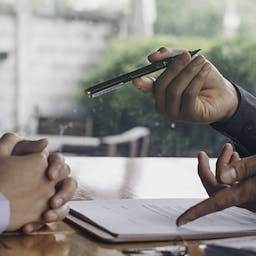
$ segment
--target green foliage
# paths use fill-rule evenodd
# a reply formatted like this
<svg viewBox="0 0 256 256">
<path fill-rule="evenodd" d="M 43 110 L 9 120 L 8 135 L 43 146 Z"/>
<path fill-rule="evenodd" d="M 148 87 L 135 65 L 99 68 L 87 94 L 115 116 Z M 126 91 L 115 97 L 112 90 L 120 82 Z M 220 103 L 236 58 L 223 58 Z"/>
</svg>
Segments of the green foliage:
<svg viewBox="0 0 256 256">
<path fill-rule="evenodd" d="M 240 19 L 240 27 L 239 32 L 240 34 L 252 36 L 253 34 L 255 37 L 256 29 L 255 31 L 256 23 L 255 15 L 256 9 L 255 0 L 244 0 L 242 1 L 236 1 L 237 5 L 237 9 Z"/>
<path fill-rule="evenodd" d="M 180 36 L 186 35 L 187 36 L 202 36 L 210 38 L 213 38 L 221 36 L 223 32 L 223 20 L 226 9 L 226 1 L 220 0 L 158 0 L 157 2 L 156 0 L 158 17 L 155 26 L 155 33 L 160 34 Z M 255 15 L 256 9 L 255 0 L 245 0 L 241 1 L 236 1 L 236 12 L 240 20 L 240 26 L 237 32 L 241 35 L 249 35 L 251 36 L 256 34 L 256 29 L 255 31 L 256 23 Z"/>
<path fill-rule="evenodd" d="M 252 93 L 256 94 L 255 80 L 256 82 L 256 51 L 255 53 L 256 45 L 256 38 L 242 37 L 238 37 L 231 40 L 227 40 L 220 43 L 211 49 L 207 56 L 217 67 L 220 72 L 228 79 L 233 82 L 244 87 Z"/>
<path fill-rule="evenodd" d="M 221 35 L 222 31 L 221 29 L 222 25 L 223 16 L 225 9 L 225 1 L 221 0 L 164 0 L 156 1 L 158 17 L 155 26 L 155 30 L 156 34 L 166 34 L 180 36 L 186 35 L 187 36 L 196 36 L 215 37 Z"/>
</svg>

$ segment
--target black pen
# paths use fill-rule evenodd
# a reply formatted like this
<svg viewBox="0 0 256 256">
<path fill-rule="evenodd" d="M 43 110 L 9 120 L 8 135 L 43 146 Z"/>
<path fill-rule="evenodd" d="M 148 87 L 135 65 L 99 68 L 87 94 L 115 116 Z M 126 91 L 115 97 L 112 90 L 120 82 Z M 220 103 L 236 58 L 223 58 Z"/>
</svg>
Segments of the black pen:
<svg viewBox="0 0 256 256">
<path fill-rule="evenodd" d="M 119 76 L 115 78 L 102 82 L 85 90 L 85 94 L 86 93 L 88 97 L 96 97 L 116 89 L 119 88 L 129 81 L 130 81 L 136 78 L 141 77 L 167 67 L 168 65 L 176 56 L 174 57 L 170 57 L 153 63 L 146 66 L 130 72 Z M 193 56 L 201 50 L 199 49 L 193 51 L 189 51 L 191 57 Z"/>
</svg>

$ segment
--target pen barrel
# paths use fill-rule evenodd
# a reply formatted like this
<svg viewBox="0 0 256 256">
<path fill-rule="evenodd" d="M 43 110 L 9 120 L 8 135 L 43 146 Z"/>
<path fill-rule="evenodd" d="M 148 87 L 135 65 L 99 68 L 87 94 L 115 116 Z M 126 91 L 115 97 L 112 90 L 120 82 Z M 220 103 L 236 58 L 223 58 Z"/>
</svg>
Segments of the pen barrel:
<svg viewBox="0 0 256 256">
<path fill-rule="evenodd" d="M 105 81 L 87 89 L 86 92 L 89 97 L 95 97 L 105 93 L 116 89 L 120 87 L 124 84 L 136 78 L 144 76 L 157 71 L 166 67 L 167 67 L 172 60 L 178 56 L 173 56 L 168 58 L 167 58 L 153 63 L 146 66 L 133 71 L 126 74 L 121 75 L 117 77 L 107 81 Z M 192 51 L 188 51 L 191 56 L 191 57 L 197 53 L 200 49 Z"/>
<path fill-rule="evenodd" d="M 121 85 L 136 78 L 141 77 L 146 75 L 157 71 L 164 68 L 165 67 L 170 63 L 173 58 L 174 57 L 170 57 L 170 58 L 165 59 L 151 64 L 128 73 L 117 77 L 113 79 L 100 83 L 86 90 L 88 94 L 92 94 L 107 90 L 107 89 L 116 85 Z"/>
</svg>

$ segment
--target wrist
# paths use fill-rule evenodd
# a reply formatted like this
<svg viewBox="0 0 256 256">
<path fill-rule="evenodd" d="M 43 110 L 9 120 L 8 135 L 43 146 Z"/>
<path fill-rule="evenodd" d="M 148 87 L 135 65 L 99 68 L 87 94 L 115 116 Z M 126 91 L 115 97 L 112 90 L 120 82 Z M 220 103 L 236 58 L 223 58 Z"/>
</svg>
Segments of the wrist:
<svg viewBox="0 0 256 256">
<path fill-rule="evenodd" d="M 229 98 L 228 100 L 229 106 L 223 118 L 222 118 L 217 122 L 220 123 L 225 122 L 231 119 L 235 114 L 239 106 L 240 101 L 240 97 L 241 97 L 236 87 L 232 83 L 227 80 L 226 81 L 227 89 L 229 94 Z"/>
</svg>

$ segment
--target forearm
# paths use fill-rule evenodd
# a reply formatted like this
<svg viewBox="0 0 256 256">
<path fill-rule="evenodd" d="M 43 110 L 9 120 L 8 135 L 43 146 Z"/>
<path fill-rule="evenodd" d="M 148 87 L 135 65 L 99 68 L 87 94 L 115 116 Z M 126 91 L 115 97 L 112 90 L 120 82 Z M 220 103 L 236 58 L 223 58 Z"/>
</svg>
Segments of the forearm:
<svg viewBox="0 0 256 256">
<path fill-rule="evenodd" d="M 9 225 L 10 217 L 10 208 L 8 199 L 1 193 L 0 194 L 0 233 L 1 233 L 6 230 L 7 226 Z"/>
<path fill-rule="evenodd" d="M 235 144 L 241 156 L 247 156 L 256 154 L 256 97 L 244 90 L 240 87 L 236 87 L 237 89 L 238 95 L 240 102 L 237 110 L 231 119 L 225 122 L 221 123 L 214 123 L 210 125 L 218 131 L 231 139 Z"/>
</svg>

